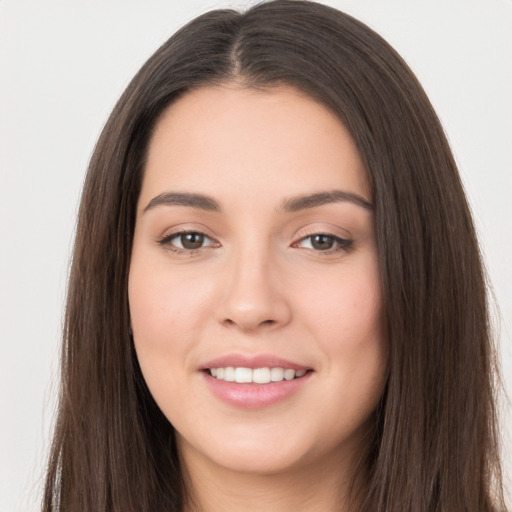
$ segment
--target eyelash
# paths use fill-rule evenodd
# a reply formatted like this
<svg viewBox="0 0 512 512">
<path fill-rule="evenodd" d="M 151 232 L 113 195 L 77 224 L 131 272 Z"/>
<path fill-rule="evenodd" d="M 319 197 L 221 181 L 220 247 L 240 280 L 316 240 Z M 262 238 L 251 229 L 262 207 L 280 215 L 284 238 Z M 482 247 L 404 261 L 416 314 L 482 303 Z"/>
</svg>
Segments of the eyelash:
<svg viewBox="0 0 512 512">
<path fill-rule="evenodd" d="M 200 251 L 200 250 L 211 246 L 216 247 L 220 245 L 217 241 L 200 231 L 190 230 L 184 230 L 164 236 L 161 240 L 157 241 L 161 246 L 177 254 L 182 254 L 191 255 L 195 254 Z M 177 247 L 172 244 L 172 241 L 187 235 L 198 235 L 211 242 L 208 246 L 202 246 L 196 249 L 189 249 Z"/>
<path fill-rule="evenodd" d="M 188 230 L 184 230 L 167 235 L 158 241 L 161 246 L 177 254 L 181 254 L 192 255 L 197 253 L 202 249 L 210 247 L 217 247 L 221 244 L 204 233 L 198 231 Z M 353 245 L 353 240 L 349 239 L 345 239 L 332 234 L 320 232 L 315 232 L 307 235 L 292 244 L 292 247 L 297 247 L 305 241 L 314 237 L 324 237 L 329 239 L 334 244 L 336 244 L 336 248 L 330 248 L 323 250 L 316 250 L 311 246 L 306 248 L 320 255 L 327 255 L 343 251 L 349 252 Z M 172 244 L 172 241 L 186 235 L 197 235 L 211 242 L 206 246 L 202 246 L 195 249 L 180 248 Z"/>
<path fill-rule="evenodd" d="M 353 246 L 353 240 L 349 239 L 342 238 L 338 236 L 328 233 L 320 232 L 314 232 L 309 234 L 308 234 L 292 244 L 293 247 L 298 247 L 300 243 L 310 239 L 310 245 L 313 238 L 316 237 L 324 237 L 330 239 L 334 245 L 335 244 L 336 248 L 331 248 L 324 250 L 316 250 L 312 247 L 308 247 L 307 249 L 311 250 L 320 255 L 328 255 L 342 251 L 348 252 Z"/>
</svg>

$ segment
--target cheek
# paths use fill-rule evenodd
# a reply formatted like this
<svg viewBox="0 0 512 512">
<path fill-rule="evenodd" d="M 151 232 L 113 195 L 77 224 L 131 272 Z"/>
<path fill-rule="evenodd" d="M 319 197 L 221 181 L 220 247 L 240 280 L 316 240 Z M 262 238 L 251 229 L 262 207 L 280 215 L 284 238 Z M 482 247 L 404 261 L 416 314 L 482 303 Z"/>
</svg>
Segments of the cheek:
<svg viewBox="0 0 512 512">
<path fill-rule="evenodd" d="M 133 257 L 129 276 L 128 295 L 134 344 L 139 364 L 146 383 L 153 397 L 166 417 L 171 420 L 176 408 L 187 411 L 189 405 L 183 395 L 188 361 L 187 357 L 197 338 L 194 328 L 197 324 L 198 296 L 197 290 L 178 279 L 164 267 L 153 261 L 149 264 L 144 260 Z"/>
<path fill-rule="evenodd" d="M 189 407 L 181 398 L 186 388 L 184 384 L 193 372 L 194 366 L 193 356 L 203 337 L 203 332 L 211 326 L 212 310 L 211 302 L 213 296 L 212 281 L 202 278 L 199 273 L 189 274 L 171 269 L 166 259 L 156 259 L 142 250 L 134 250 L 129 276 L 128 291 L 131 320 L 135 350 L 145 380 L 153 396 L 168 418 L 172 416 L 175 407 Z"/>
<path fill-rule="evenodd" d="M 176 300 L 176 293 L 183 294 L 186 290 L 177 289 L 177 283 L 173 283 L 158 264 L 143 258 L 143 254 L 139 254 L 134 250 L 129 276 L 128 291 L 131 324 L 136 352 L 143 373 L 147 383 L 152 389 L 152 382 L 165 381 L 169 378 L 169 365 L 176 360 L 183 348 L 183 344 L 175 342 L 182 337 L 175 337 L 176 331 L 181 329 L 183 325 L 187 325 L 183 315 L 186 310 L 186 296 L 179 301 Z"/>
<path fill-rule="evenodd" d="M 308 293 L 304 293 L 303 309 L 305 317 L 309 320 L 311 329 L 316 330 L 320 341 L 332 345 L 331 349 L 340 349 L 347 348 L 375 340 L 380 340 L 381 334 L 382 301 L 377 270 L 374 265 L 365 265 L 350 272 L 346 272 L 325 281 L 325 285 L 317 287 Z"/>
<path fill-rule="evenodd" d="M 387 374 L 388 350 L 382 327 L 382 299 L 376 267 L 367 265 L 358 272 L 346 273 L 338 280 L 332 279 L 322 290 L 318 290 L 304 301 L 303 317 L 308 329 L 314 336 L 322 353 L 325 357 L 325 366 L 330 376 L 333 394 L 338 399 L 342 397 L 346 407 L 353 410 L 354 415 L 364 414 L 375 406 L 382 392 Z"/>
<path fill-rule="evenodd" d="M 145 265 L 143 260 L 134 257 L 130 271 L 128 291 L 130 311 L 133 333 L 148 343 L 158 344 L 164 342 L 168 345 L 175 345 L 165 342 L 178 337 L 173 334 L 179 334 L 178 339 L 188 339 L 191 332 L 195 329 L 205 304 L 205 300 L 211 295 L 209 282 L 181 277 L 178 272 L 173 272 L 164 264 L 157 263 Z"/>
</svg>

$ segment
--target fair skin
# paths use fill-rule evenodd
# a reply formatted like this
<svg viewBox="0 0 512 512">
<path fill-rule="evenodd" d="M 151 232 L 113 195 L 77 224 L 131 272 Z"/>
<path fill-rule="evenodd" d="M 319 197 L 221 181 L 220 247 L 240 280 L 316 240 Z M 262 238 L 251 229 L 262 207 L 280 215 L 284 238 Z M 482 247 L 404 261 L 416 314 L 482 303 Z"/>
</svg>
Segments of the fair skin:
<svg viewBox="0 0 512 512">
<path fill-rule="evenodd" d="M 129 279 L 129 301 L 135 348 L 145 380 L 159 407 L 176 429 L 178 446 L 190 493 L 199 511 L 250 511 L 338 510 L 364 444 L 369 421 L 382 393 L 386 377 L 387 351 L 381 328 L 381 296 L 371 196 L 367 176 L 354 142 L 340 121 L 323 106 L 293 88 L 280 86 L 261 92 L 232 83 L 188 92 L 165 111 L 152 137 L 139 201 Z M 228 368 L 247 368 L 236 376 L 253 376 L 251 382 L 232 382 Z"/>
</svg>

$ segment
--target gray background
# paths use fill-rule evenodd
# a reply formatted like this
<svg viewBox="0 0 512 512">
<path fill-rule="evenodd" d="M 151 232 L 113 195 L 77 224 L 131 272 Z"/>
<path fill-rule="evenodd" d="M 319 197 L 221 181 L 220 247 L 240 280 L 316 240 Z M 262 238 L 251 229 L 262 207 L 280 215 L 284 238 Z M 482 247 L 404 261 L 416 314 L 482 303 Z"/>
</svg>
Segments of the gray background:
<svg viewBox="0 0 512 512">
<path fill-rule="evenodd" d="M 76 209 L 86 166 L 103 123 L 128 81 L 150 54 L 182 24 L 210 8 L 231 6 L 246 7 L 255 2 L 190 0 L 180 2 L 149 0 L 0 0 L 0 408 L 0 512 L 37 511 L 57 389 L 58 350 L 70 250 L 72 243 Z M 401 53 L 419 77 L 440 116 L 457 159 L 473 210 L 494 291 L 496 324 L 500 329 L 503 375 L 509 395 L 512 389 L 512 358 L 511 341 L 512 319 L 512 175 L 512 2 L 508 0 L 335 0 L 324 2 L 356 16 L 382 34 Z M 510 407 L 503 400 L 506 476 L 510 486 L 512 463 Z"/>
</svg>

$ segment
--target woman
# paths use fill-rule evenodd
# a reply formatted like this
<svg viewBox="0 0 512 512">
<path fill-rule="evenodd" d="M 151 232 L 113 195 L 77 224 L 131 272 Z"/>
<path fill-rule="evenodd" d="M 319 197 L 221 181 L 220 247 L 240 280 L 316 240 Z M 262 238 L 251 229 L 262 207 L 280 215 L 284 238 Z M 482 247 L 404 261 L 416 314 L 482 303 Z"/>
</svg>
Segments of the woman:
<svg viewBox="0 0 512 512">
<path fill-rule="evenodd" d="M 60 406 L 48 476 L 44 510 L 353 510 L 368 511 L 499 510 L 502 506 L 485 285 L 474 229 L 451 152 L 429 101 L 405 63 L 377 34 L 347 15 L 316 3 L 280 0 L 254 7 L 245 13 L 214 11 L 198 18 L 179 31 L 150 58 L 125 91 L 105 127 L 92 158 L 82 198 L 67 306 Z"/>
</svg>

